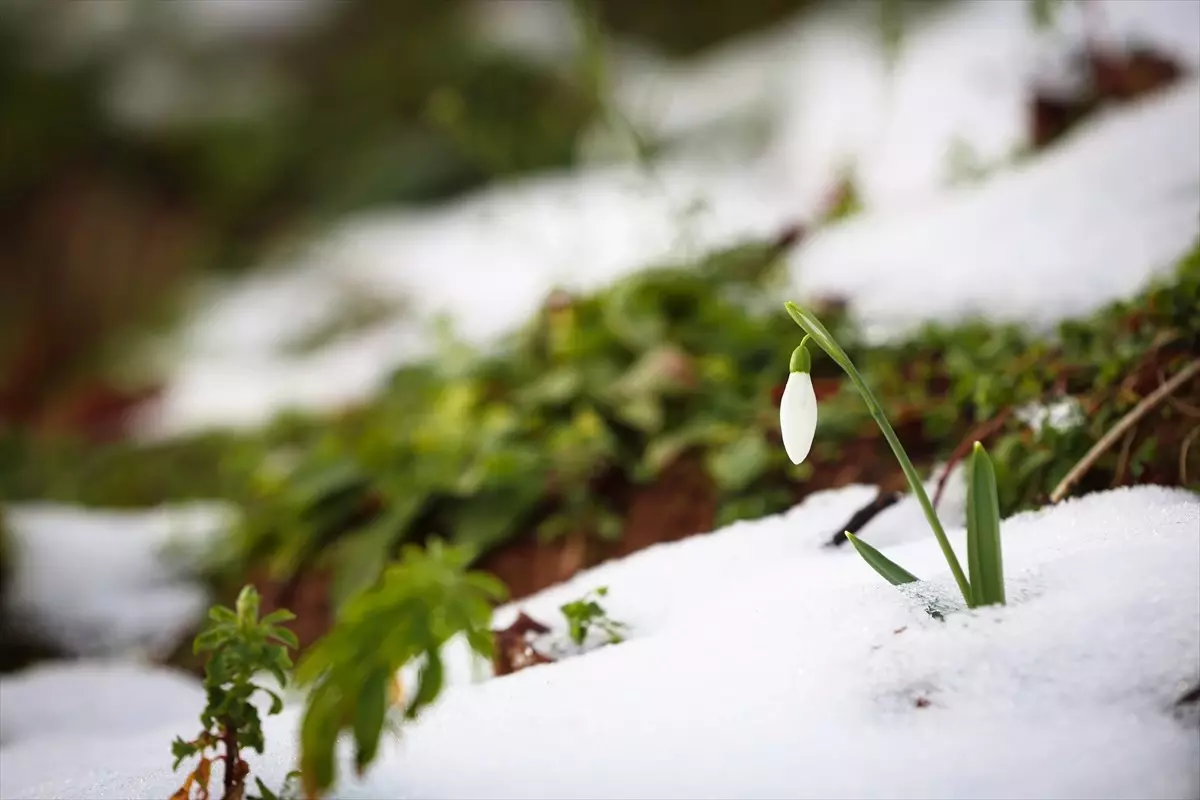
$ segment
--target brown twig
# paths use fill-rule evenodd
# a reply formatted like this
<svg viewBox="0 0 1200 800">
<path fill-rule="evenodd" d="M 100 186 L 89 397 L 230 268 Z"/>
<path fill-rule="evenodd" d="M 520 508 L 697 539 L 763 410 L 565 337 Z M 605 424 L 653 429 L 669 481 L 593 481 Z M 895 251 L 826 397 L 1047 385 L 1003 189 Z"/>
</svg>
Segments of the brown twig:
<svg viewBox="0 0 1200 800">
<path fill-rule="evenodd" d="M 1143 417 L 1151 410 L 1200 371 L 1200 359 L 1196 359 L 1188 364 L 1169 380 L 1144 398 L 1108 431 L 1069 472 L 1054 489 L 1050 496 L 1050 502 L 1056 503 L 1063 499 L 1072 486 L 1082 477 L 1107 450 Z"/>
<path fill-rule="evenodd" d="M 1200 408 L 1190 404 L 1180 398 L 1174 397 L 1168 397 L 1166 401 L 1172 408 L 1187 416 L 1195 418 L 1200 418 Z M 1158 371 L 1158 377 L 1160 385 L 1166 382 L 1165 374 L 1160 367 Z"/>
<path fill-rule="evenodd" d="M 1198 425 L 1186 436 L 1181 445 L 1179 470 L 1180 476 L 1180 484 L 1186 486 L 1187 482 L 1187 458 L 1190 447 L 1200 433 L 1200 425 Z"/>
<path fill-rule="evenodd" d="M 993 435 L 1000 430 L 1011 415 L 1011 408 L 1005 408 L 990 419 L 975 428 L 956 446 L 939 478 L 932 500 L 932 504 L 936 510 L 944 491 L 948 478 L 952 471 L 968 454 L 976 441 L 981 441 Z"/>
<path fill-rule="evenodd" d="M 1126 470 L 1133 442 L 1135 438 L 1137 427 L 1133 425 L 1124 438 L 1119 455 L 1117 465 L 1111 486 L 1115 487 L 1120 484 Z"/>
<path fill-rule="evenodd" d="M 900 500 L 903 495 L 899 492 L 880 492 L 872 501 L 854 513 L 846 523 L 838 528 L 837 532 L 832 535 L 825 545 L 831 547 L 837 547 L 848 541 L 845 531 L 857 532 L 877 515 Z"/>
<path fill-rule="evenodd" d="M 244 789 L 242 782 L 243 778 L 236 730 L 227 719 L 221 726 L 221 736 L 225 752 L 224 791 L 223 800 L 241 800 Z"/>
</svg>

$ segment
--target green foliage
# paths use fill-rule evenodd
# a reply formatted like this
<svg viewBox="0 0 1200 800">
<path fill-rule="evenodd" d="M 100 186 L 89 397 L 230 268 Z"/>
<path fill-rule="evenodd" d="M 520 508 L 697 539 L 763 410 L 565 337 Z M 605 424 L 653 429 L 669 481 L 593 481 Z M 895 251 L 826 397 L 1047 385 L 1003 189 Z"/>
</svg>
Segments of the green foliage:
<svg viewBox="0 0 1200 800">
<path fill-rule="evenodd" d="M 400 548 L 434 534 L 473 549 L 476 558 L 520 535 L 539 529 L 546 539 L 573 533 L 619 536 L 629 486 L 650 484 L 681 455 L 697 455 L 714 483 L 718 524 L 775 513 L 791 505 L 805 482 L 863 465 L 860 446 L 849 464 L 846 447 L 876 441 L 875 460 L 887 453 L 872 415 L 855 392 L 834 391 L 821 399 L 821 429 L 808 463 L 793 468 L 778 445 L 776 398 L 792 323 L 775 313 L 777 248 L 764 242 L 720 252 L 698 263 L 650 269 L 587 297 L 556 296 L 523 329 L 488 352 L 476 352 L 448 338 L 435 358 L 399 369 L 387 391 L 364 408 L 323 420 L 283 418 L 266 430 L 243 436 L 207 436 L 147 447 L 42 443 L 13 437 L 0 446 L 0 489 L 7 499 L 50 499 L 104 505 L 135 505 L 192 497 L 228 497 L 244 508 L 232 573 L 246 561 L 270 560 L 281 578 L 309 565 L 331 566 L 339 603 L 370 586 Z M 926 326 L 905 340 L 867 348 L 842 315 L 825 313 L 825 319 L 920 465 L 945 460 L 974 429 L 1005 412 L 1008 418 L 985 440 L 995 468 L 1000 517 L 1043 504 L 1052 488 L 1113 424 L 1200 347 L 1200 252 L 1198 247 L 1168 276 L 1137 297 L 1061 325 L 1053 336 L 981 322 Z M 1195 422 L 1167 402 L 1140 425 L 1123 462 L 1118 450 L 1099 460 L 1078 487 L 1082 491 L 1133 482 L 1180 483 L 1183 442 Z M 1056 401 L 1079 405 L 1078 425 L 1033 429 L 1014 411 Z M 812 363 L 816 382 L 845 382 L 841 368 L 827 359 Z M 1191 446 L 1187 485 L 1200 490 L 1200 446 Z"/>
<path fill-rule="evenodd" d="M 847 538 L 864 561 L 886 580 L 893 585 L 900 585 L 918 581 L 919 579 L 889 559 L 874 547 L 860 539 L 852 533 L 847 531 Z"/>
<path fill-rule="evenodd" d="M 600 486 L 652 482 L 675 458 L 692 449 L 704 450 L 721 496 L 731 502 L 751 500 L 767 511 L 782 510 L 791 499 L 786 493 L 760 491 L 762 483 L 783 484 L 786 460 L 767 445 L 776 424 L 771 393 L 776 381 L 766 368 L 774 359 L 781 323 L 765 313 L 777 249 L 771 245 L 747 245 L 719 253 L 698 264 L 660 267 L 631 277 L 589 298 L 556 293 L 536 319 L 495 348 L 477 353 L 446 335 L 437 358 L 398 369 L 390 388 L 376 403 L 314 435 L 297 453 L 298 463 L 281 473 L 262 468 L 244 489 L 248 513 L 239 538 L 247 558 L 267 557 L 280 578 L 321 560 L 333 568 L 336 600 L 343 602 L 372 584 L 382 566 L 405 545 L 436 534 L 480 557 L 519 534 L 535 530 L 546 540 L 578 533 L 612 540 L 621 534 L 623 508 Z"/>
<path fill-rule="evenodd" d="M 311 687 L 301 729 L 301 783 L 310 797 L 330 787 L 336 779 L 335 748 L 340 733 L 347 730 L 354 735 L 356 769 L 361 775 L 374 759 L 387 718 L 389 688 L 398 670 L 411 662 L 421 664 L 415 692 L 403 715 L 410 720 L 437 698 L 445 675 L 440 649 L 454 636 L 463 635 L 475 653 L 490 657 L 493 643 L 489 628 L 493 605 L 507 594 L 502 584 L 486 574 L 466 571 L 471 551 L 432 542 L 425 548 L 406 546 L 401 560 L 387 568 L 378 583 L 346 602 L 333 629 L 310 649 L 296 670 L 297 683 Z"/>
<path fill-rule="evenodd" d="M 1047 29 L 1054 26 L 1065 0 L 1028 0 L 1028 6 L 1030 17 L 1035 27 L 1039 29 Z"/>
<path fill-rule="evenodd" d="M 967 532 L 968 569 L 971 592 L 970 605 L 975 607 L 1005 603 L 1000 522 L 995 472 L 991 461 L 981 444 L 975 442 L 968 469 Z"/>
<path fill-rule="evenodd" d="M 184 760 L 199 755 L 200 761 L 175 797 L 187 798 L 193 785 L 206 797 L 210 758 L 205 753 L 221 744 L 226 772 L 225 799 L 241 798 L 248 767 L 239 755 L 246 747 L 262 753 L 265 745 L 260 716 L 251 698 L 260 691 L 272 698 L 268 714 L 278 714 L 283 708 L 282 698 L 274 691 L 256 683 L 254 677 L 262 671 L 270 672 L 281 688 L 286 687 L 292 663 L 287 648 L 298 648 L 297 636 L 281 624 L 295 618 L 291 612 L 281 609 L 259 618 L 260 597 L 254 587 L 247 585 L 241 591 L 234 609 L 216 605 L 210 610 L 208 626 L 194 639 L 194 653 L 209 653 L 205 669 L 206 705 L 200 716 L 203 731 L 191 742 L 178 737 L 172 744 L 173 770 Z"/>
<path fill-rule="evenodd" d="M 624 623 L 610 619 L 598 599 L 607 596 L 607 587 L 599 587 L 580 598 L 563 605 L 559 608 L 568 624 L 568 630 L 571 640 L 578 646 L 582 646 L 586 640 L 590 630 L 594 628 L 603 632 L 608 638 L 608 643 L 619 643 L 623 641 L 627 627 Z"/>
<path fill-rule="evenodd" d="M 260 778 L 256 777 L 255 781 L 259 792 L 258 796 L 248 795 L 248 800 L 294 800 L 300 796 L 299 789 L 299 778 L 300 774 L 298 770 L 294 770 L 286 776 L 283 788 L 277 793 L 270 789 Z"/>
<path fill-rule="evenodd" d="M 811 337 L 844 371 L 860 395 L 891 448 L 902 470 L 912 492 L 919 502 L 930 526 L 964 598 L 970 604 L 970 587 L 933 507 L 925 492 L 922 481 L 876 397 L 863 379 L 853 362 L 820 321 L 810 312 L 788 301 L 785 305 L 789 315 L 806 333 L 801 345 Z M 882 558 L 879 553 L 872 554 Z"/>
</svg>

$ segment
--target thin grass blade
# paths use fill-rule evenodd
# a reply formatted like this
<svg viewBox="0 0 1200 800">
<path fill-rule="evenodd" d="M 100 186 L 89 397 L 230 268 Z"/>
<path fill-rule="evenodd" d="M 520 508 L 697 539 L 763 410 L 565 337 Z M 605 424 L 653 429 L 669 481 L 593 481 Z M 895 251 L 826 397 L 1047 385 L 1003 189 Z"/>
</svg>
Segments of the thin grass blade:
<svg viewBox="0 0 1200 800">
<path fill-rule="evenodd" d="M 971 606 L 976 607 L 1006 603 L 1005 599 L 998 497 L 994 467 L 990 458 L 980 443 L 976 441 L 968 470 L 967 537 L 969 580 L 971 591 Z"/>
<path fill-rule="evenodd" d="M 862 541 L 852 533 L 846 532 L 847 537 L 861 557 L 879 574 L 892 585 L 899 585 L 918 581 L 919 579 L 889 559 L 872 546 Z"/>
</svg>

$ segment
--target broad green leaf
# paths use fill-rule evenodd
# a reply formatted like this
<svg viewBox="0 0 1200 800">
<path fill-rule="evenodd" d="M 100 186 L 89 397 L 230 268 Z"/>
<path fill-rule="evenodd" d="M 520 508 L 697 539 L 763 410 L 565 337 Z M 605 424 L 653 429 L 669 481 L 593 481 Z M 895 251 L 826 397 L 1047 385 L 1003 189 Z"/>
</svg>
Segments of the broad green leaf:
<svg viewBox="0 0 1200 800">
<path fill-rule="evenodd" d="M 980 443 L 976 442 L 968 469 L 967 532 L 968 564 L 972 606 L 1003 605 L 1005 600 L 998 498 L 995 473 L 991 460 Z"/>
<path fill-rule="evenodd" d="M 388 674 L 387 670 L 376 670 L 361 686 L 356 705 L 354 724 L 354 735 L 356 746 L 355 759 L 356 771 L 361 776 L 376 754 L 387 709 Z"/>
<path fill-rule="evenodd" d="M 317 687 L 310 696 L 301 727 L 301 779 L 306 795 L 316 797 L 333 783 L 335 769 L 335 747 L 339 729 L 340 695 L 333 685 L 326 683 Z"/>
<path fill-rule="evenodd" d="M 406 713 L 407 718 L 415 718 L 422 709 L 432 703 L 440 693 L 444 682 L 444 666 L 438 651 L 434 650 L 426 653 L 426 660 L 419 671 L 416 695 Z"/>
<path fill-rule="evenodd" d="M 862 541 L 852 533 L 846 532 L 847 537 L 861 557 L 879 574 L 894 586 L 918 581 L 919 579 L 898 565 L 893 562 L 872 546 Z"/>
<path fill-rule="evenodd" d="M 268 614 L 261 619 L 260 624 L 264 626 L 275 626 L 296 619 L 296 615 L 288 609 L 278 609 Z"/>
<path fill-rule="evenodd" d="M 293 477 L 289 490 L 299 507 L 311 507 L 358 492 L 366 484 L 366 480 L 358 466 L 349 460 L 340 460 L 334 463 L 307 468 L 304 472 Z"/>
<path fill-rule="evenodd" d="M 465 545 L 478 555 L 482 555 L 507 539 L 513 529 L 542 498 L 543 488 L 540 484 L 513 484 L 482 493 L 461 504 L 452 521 L 452 537 L 455 545 Z"/>
<path fill-rule="evenodd" d="M 286 628 L 279 626 L 273 626 L 270 630 L 270 635 L 292 649 L 299 649 L 299 640 L 294 632 Z"/>
<path fill-rule="evenodd" d="M 761 476 L 770 464 L 771 450 L 760 432 L 752 428 L 737 440 L 710 453 L 707 462 L 709 471 L 719 490 L 728 493 L 735 493 L 744 489 Z"/>
<path fill-rule="evenodd" d="M 345 537 L 334 545 L 331 554 L 333 560 L 330 593 L 335 608 L 340 609 L 349 599 L 376 582 L 398 538 L 404 534 L 418 509 L 418 503 L 415 497 L 409 501 L 396 505 L 365 528 Z"/>
<path fill-rule="evenodd" d="M 657 397 L 650 395 L 639 395 L 614 405 L 613 413 L 623 422 L 649 435 L 653 435 L 662 429 L 664 421 L 664 412 L 662 404 Z"/>
<path fill-rule="evenodd" d="M 193 653 L 197 654 L 205 651 L 214 650 L 228 638 L 230 634 L 227 630 L 220 628 L 215 628 L 203 632 L 196 636 L 193 642 Z"/>
<path fill-rule="evenodd" d="M 469 629 L 466 634 L 466 638 L 472 650 L 479 655 L 489 659 L 493 658 L 494 646 L 494 638 L 490 631 L 479 629 Z"/>
<path fill-rule="evenodd" d="M 215 622 L 220 623 L 236 624 L 237 620 L 237 616 L 233 610 L 227 607 L 221 606 L 214 606 L 209 611 L 209 619 Z"/>
</svg>

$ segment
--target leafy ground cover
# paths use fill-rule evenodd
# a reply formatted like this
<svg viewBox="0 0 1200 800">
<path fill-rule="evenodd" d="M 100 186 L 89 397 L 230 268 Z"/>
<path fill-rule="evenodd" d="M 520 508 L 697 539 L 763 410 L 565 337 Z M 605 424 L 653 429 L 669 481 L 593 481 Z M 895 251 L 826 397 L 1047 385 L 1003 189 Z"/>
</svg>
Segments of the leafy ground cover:
<svg viewBox="0 0 1200 800">
<path fill-rule="evenodd" d="M 213 580 L 231 588 L 249 574 L 268 581 L 266 602 L 296 609 L 306 643 L 329 624 L 334 609 L 370 584 L 400 547 L 436 536 L 469 548 L 477 565 L 498 575 L 519 598 L 608 557 L 783 510 L 814 490 L 853 483 L 876 484 L 887 494 L 904 485 L 866 411 L 831 363 L 814 363 L 814 381 L 821 404 L 821 432 L 806 465 L 792 466 L 779 445 L 777 408 L 795 328 L 777 309 L 777 258 L 791 237 L 740 247 L 695 264 L 653 267 L 592 296 L 551 295 L 539 316 L 494 348 L 476 352 L 447 335 L 438 357 L 400 368 L 380 399 L 332 419 L 285 420 L 259 435 L 207 437 L 141 448 L 126 444 L 95 450 L 88 459 L 71 447 L 26 449 L 4 486 L 8 500 L 36 493 L 55 500 L 107 505 L 139 505 L 150 498 L 229 497 L 245 511 Z M 823 315 L 874 389 L 914 460 L 923 468 L 960 461 L 970 443 L 980 438 L 995 458 L 1002 515 L 1043 505 L 1090 448 L 1143 400 L 1190 363 L 1200 345 L 1200 253 L 1197 248 L 1176 267 L 1174 274 L 1131 301 L 1114 304 L 1092 318 L 1065 322 L 1053 337 L 1040 338 L 1017 328 L 991 325 L 929 326 L 904 342 L 866 347 L 835 301 Z M 1200 487 L 1197 380 L 1192 378 L 1139 419 L 1068 488 L 1073 492 L 1140 483 Z"/>
<path fill-rule="evenodd" d="M 100 446 L 14 427 L 0 431 L 0 500 L 57 500 L 99 506 L 138 507 L 172 500 L 226 498 L 246 512 L 221 561 L 207 567 L 215 585 L 228 595 L 249 576 L 264 586 L 267 603 L 299 610 L 305 643 L 326 628 L 337 606 L 369 585 L 401 547 L 437 536 L 470 548 L 475 564 L 500 576 L 518 598 L 612 556 L 782 510 L 815 490 L 857 482 L 878 485 L 883 493 L 864 513 L 880 509 L 903 484 L 865 412 L 832 365 L 817 365 L 816 386 L 822 405 L 822 434 L 807 465 L 792 467 L 778 446 L 777 406 L 795 330 L 778 310 L 781 256 L 804 232 L 794 230 L 685 264 L 656 265 L 586 297 L 556 291 L 523 329 L 491 349 L 471 350 L 446 330 L 437 357 L 400 368 L 380 398 L 335 417 L 286 416 L 251 434 L 215 433 L 151 445 L 120 441 Z M 1087 319 L 1066 323 L 1052 338 L 980 323 L 927 327 L 901 342 L 867 347 L 833 296 L 821 311 L 877 392 L 915 461 L 924 469 L 961 459 L 969 442 L 983 438 L 997 463 L 1002 515 L 1043 504 L 1096 443 L 1183 367 L 1196 348 L 1197 256 L 1194 251 L 1165 283 Z M 1067 487 L 1076 491 L 1141 482 L 1196 485 L 1194 379 L 1159 399 Z M 1043 147 L 1104 103 L 1125 101 L 1178 79 L 1179 70 L 1147 53 L 1123 57 L 1093 52 L 1082 57 L 1090 79 L 1066 111 L 1040 95 L 1030 109 L 1035 145 Z M 849 179 L 835 192 L 827 222 L 852 216 L 860 205 Z"/>
</svg>

